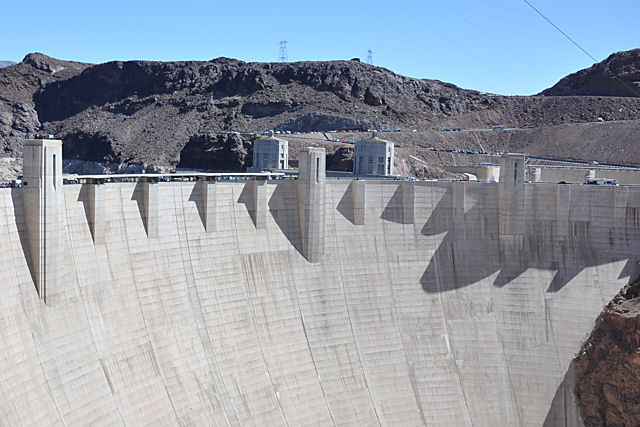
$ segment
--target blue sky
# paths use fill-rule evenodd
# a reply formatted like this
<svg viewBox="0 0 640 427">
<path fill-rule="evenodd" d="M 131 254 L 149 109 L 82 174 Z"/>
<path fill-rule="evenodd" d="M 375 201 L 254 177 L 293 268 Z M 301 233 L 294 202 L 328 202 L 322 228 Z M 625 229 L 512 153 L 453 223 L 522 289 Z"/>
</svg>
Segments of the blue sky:
<svg viewBox="0 0 640 427">
<path fill-rule="evenodd" d="M 76 1 L 7 1 L 2 5 L 3 17 L 0 26 L 0 60 L 20 61 L 27 52 L 38 51 L 57 58 L 90 62 L 136 59 L 157 60 L 206 60 L 221 56 L 232 57 L 247 61 L 277 61 L 280 40 L 287 39 L 289 61 L 347 59 L 359 56 L 364 62 L 369 48 L 373 50 L 374 64 L 411 77 L 437 79 L 453 83 L 465 88 L 510 95 L 526 95 L 536 93 L 552 85 L 567 74 L 592 65 L 593 61 L 556 31 L 521 0 L 435 0 L 419 1 L 397 0 L 325 0 L 321 2 L 293 1 L 155 1 L 115 0 L 100 2 Z M 529 0 L 540 10 L 600 61 L 613 52 L 640 47 L 639 0 L 601 1 Z"/>
</svg>

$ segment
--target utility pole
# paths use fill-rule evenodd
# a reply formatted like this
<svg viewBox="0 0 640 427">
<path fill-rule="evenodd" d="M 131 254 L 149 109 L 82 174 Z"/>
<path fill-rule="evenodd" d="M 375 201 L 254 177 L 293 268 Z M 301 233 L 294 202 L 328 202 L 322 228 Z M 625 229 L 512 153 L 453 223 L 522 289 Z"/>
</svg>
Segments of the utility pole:
<svg viewBox="0 0 640 427">
<path fill-rule="evenodd" d="M 372 65 L 373 65 L 373 51 L 370 49 L 368 49 L 367 53 L 368 53 L 366 61 L 367 64 Z"/>
<path fill-rule="evenodd" d="M 279 52 L 278 61 L 281 62 L 287 62 L 288 60 L 287 45 L 287 40 L 281 40 L 279 44 L 280 45 Z"/>
</svg>

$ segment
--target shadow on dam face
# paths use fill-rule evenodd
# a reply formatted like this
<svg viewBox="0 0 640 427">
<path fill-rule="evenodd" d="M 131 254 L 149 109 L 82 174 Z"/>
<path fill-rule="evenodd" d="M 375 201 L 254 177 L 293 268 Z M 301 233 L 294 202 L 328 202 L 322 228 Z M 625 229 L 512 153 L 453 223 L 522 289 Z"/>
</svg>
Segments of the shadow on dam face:
<svg viewBox="0 0 640 427">
<path fill-rule="evenodd" d="M 37 290 L 35 273 L 29 245 L 28 232 L 26 225 L 26 222 L 24 208 L 22 193 L 20 188 L 11 188 L 11 200 L 13 208 L 14 218 L 19 238 L 20 244 L 25 260 L 27 260 L 28 269 L 35 289 Z"/>
<path fill-rule="evenodd" d="M 577 369 L 574 361 L 571 361 L 568 369 L 565 373 L 563 380 L 557 389 L 548 412 L 543 423 L 543 427 L 559 427 L 578 426 L 583 425 L 576 401 L 573 391 L 575 387 L 577 378 Z"/>
<path fill-rule="evenodd" d="M 245 184 L 237 200 L 237 203 L 245 205 L 246 208 L 255 226 L 256 223 L 256 215 L 254 203 L 254 198 L 252 192 L 251 186 Z"/>
<path fill-rule="evenodd" d="M 395 191 L 381 215 L 381 219 L 401 224 L 403 223 L 402 200 L 402 185 L 399 185 Z"/>
<path fill-rule="evenodd" d="M 296 251 L 303 255 L 300 231 L 300 223 L 298 210 L 297 181 L 291 181 L 268 187 L 273 188 L 273 192 L 269 195 L 267 205 L 269 211 L 276 224 L 286 238 Z M 255 196 L 251 184 L 245 184 L 236 202 L 245 206 L 254 224 L 256 226 L 256 214 Z"/>
<path fill-rule="evenodd" d="M 444 235 L 420 280 L 423 290 L 429 293 L 444 292 L 465 287 L 498 273 L 492 285 L 499 287 L 507 285 L 530 268 L 556 272 L 546 292 L 555 292 L 561 289 L 586 268 L 624 260 L 628 261 L 617 278 L 637 276 L 639 227 L 635 218 L 635 208 L 624 208 L 624 221 L 614 222 L 614 214 L 600 218 L 595 217 L 575 219 L 568 213 L 577 209 L 567 209 L 567 216 L 563 219 L 544 219 L 533 209 L 524 211 L 521 231 L 517 234 L 500 234 L 501 216 L 496 201 L 479 198 L 469 204 L 456 205 L 453 186 L 450 186 L 437 204 L 421 231 L 421 235 L 430 236 Z M 387 206 L 385 212 L 392 210 Z"/>
<path fill-rule="evenodd" d="M 353 198 L 352 191 L 353 181 L 344 193 L 339 202 L 336 208 L 339 213 L 352 224 L 355 225 L 354 211 L 353 204 L 354 203 Z"/>
<path fill-rule="evenodd" d="M 5 375 L 0 384 L 0 419 L 13 426 L 46 422 L 123 424 L 401 425 L 580 425 L 572 396 L 575 376 L 569 365 L 605 303 L 620 290 L 622 276 L 633 274 L 640 248 L 640 190 L 629 187 L 603 189 L 542 184 L 511 186 L 521 192 L 504 196 L 498 184 L 366 180 L 326 182 L 322 212 L 295 181 L 227 182 L 152 182 L 145 176 L 145 182 L 63 187 L 63 209 L 48 218 L 62 225 L 64 245 L 58 246 L 60 277 L 50 289 L 48 304 L 42 304 L 28 280 L 40 264 L 29 264 L 36 251 L 30 239 L 42 222 L 25 219 L 24 189 L 0 191 L 1 244 L 13 257 L 0 265 L 3 305 L 0 347 Z M 323 212 L 316 236 L 323 236 L 319 262 L 311 262 L 302 255 L 310 213 Z"/>
<path fill-rule="evenodd" d="M 146 234 L 150 237 L 150 218 L 153 218 L 154 214 L 149 212 L 150 208 L 149 196 L 145 197 L 145 191 L 148 196 L 148 187 L 150 184 L 142 181 L 138 181 L 135 186 L 134 190 L 131 196 L 131 201 L 135 201 L 137 205 L 140 217 L 142 218 Z M 157 209 L 157 204 L 155 205 L 156 209 Z"/>
<path fill-rule="evenodd" d="M 206 181 L 198 181 L 193 187 L 189 196 L 188 201 L 192 202 L 194 203 L 200 219 L 201 223 L 206 227 L 205 211 L 203 199 L 204 195 L 204 186 L 206 185 Z"/>
<path fill-rule="evenodd" d="M 273 192 L 270 197 L 268 203 L 269 210 L 276 224 L 280 230 L 297 252 L 304 256 L 302 249 L 302 241 L 300 233 L 300 221 L 298 211 L 297 182 L 291 182 L 284 185 L 276 185 Z"/>
</svg>

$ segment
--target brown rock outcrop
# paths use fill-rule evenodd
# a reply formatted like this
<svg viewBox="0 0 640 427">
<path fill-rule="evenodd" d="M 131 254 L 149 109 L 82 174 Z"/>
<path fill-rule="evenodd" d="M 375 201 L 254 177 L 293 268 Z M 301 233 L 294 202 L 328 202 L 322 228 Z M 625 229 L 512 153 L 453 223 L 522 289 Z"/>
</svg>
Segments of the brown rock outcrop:
<svg viewBox="0 0 640 427">
<path fill-rule="evenodd" d="M 640 280 L 625 287 L 608 305 L 598 320 L 595 328 L 575 361 L 578 372 L 575 394 L 578 402 L 583 420 L 586 426 L 640 426 Z"/>
<path fill-rule="evenodd" d="M 640 48 L 627 51 L 617 52 L 612 54 L 602 62 L 597 63 L 590 67 L 564 77 L 555 85 L 540 94 L 549 96 L 584 95 L 611 96 L 629 96 L 636 97 L 640 96 Z"/>
<path fill-rule="evenodd" d="M 192 136 L 180 154 L 180 158 L 177 168 L 185 168 L 209 170 L 240 171 L 251 164 L 251 143 L 240 136 L 235 134 L 212 135 L 206 134 Z"/>
<path fill-rule="evenodd" d="M 156 62 L 150 61 L 117 61 L 95 65 L 60 60 L 35 53 L 27 55 L 21 63 L 0 69 L 0 148 L 6 156 L 20 158 L 22 138 L 49 133 L 64 140 L 72 150 L 67 153 L 77 160 L 107 161 L 176 167 L 182 151 L 194 135 L 229 132 L 259 132 L 271 129 L 295 132 L 377 128 L 381 130 L 438 130 L 442 127 L 485 128 L 502 123 L 515 128 L 547 128 L 551 125 L 575 122 L 602 117 L 607 121 L 640 120 L 640 98 L 627 98 L 584 96 L 541 96 L 509 97 L 463 89 L 441 81 L 406 77 L 386 69 L 355 61 L 335 61 L 283 63 L 249 63 L 227 58 L 219 58 L 209 61 Z M 630 79 L 633 75 L 633 65 L 623 66 L 614 61 L 609 64 L 610 69 L 623 70 Z M 621 153 L 615 161 L 621 162 L 630 159 L 626 150 L 603 150 L 598 147 L 597 153 Z M 509 134 L 503 133 L 502 148 L 510 145 Z M 534 138 L 542 144 L 556 141 Z"/>
</svg>

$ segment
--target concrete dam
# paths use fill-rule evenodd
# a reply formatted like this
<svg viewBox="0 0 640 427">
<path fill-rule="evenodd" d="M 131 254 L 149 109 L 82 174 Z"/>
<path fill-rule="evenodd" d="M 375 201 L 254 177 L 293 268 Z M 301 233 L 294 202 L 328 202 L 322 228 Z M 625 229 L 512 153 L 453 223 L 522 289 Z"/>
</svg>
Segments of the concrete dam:
<svg viewBox="0 0 640 427">
<path fill-rule="evenodd" d="M 573 360 L 605 304 L 638 272 L 640 221 L 640 187 L 525 183 L 523 156 L 505 155 L 501 183 L 419 182 L 388 180 L 350 180 L 325 178 L 323 149 L 308 149 L 301 154 L 299 179 L 252 179 L 229 181 L 202 176 L 200 180 L 160 182 L 150 177 L 131 182 L 104 183 L 96 176 L 78 184 L 62 185 L 60 141 L 42 140 L 25 144 L 25 188 L 0 189 L 0 243 L 4 257 L 0 267 L 0 348 L 0 418 L 5 425 L 391 425 L 498 426 L 582 425 L 573 396 Z"/>
</svg>

